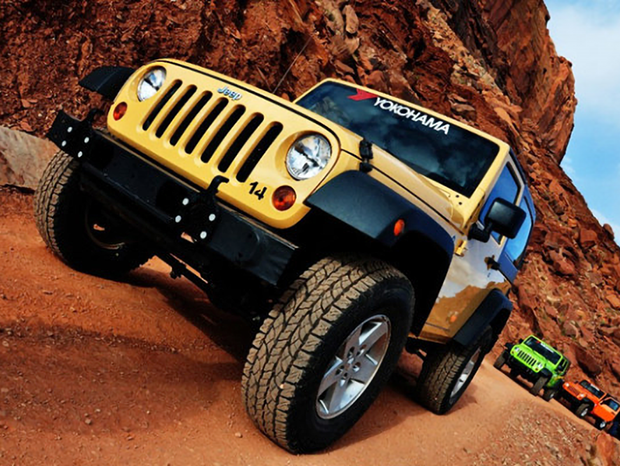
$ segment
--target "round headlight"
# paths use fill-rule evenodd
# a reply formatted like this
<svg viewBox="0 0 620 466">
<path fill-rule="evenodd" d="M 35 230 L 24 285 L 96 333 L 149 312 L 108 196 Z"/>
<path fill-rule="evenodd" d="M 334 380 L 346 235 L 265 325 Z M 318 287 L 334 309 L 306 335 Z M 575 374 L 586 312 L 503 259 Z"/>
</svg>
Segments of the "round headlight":
<svg viewBox="0 0 620 466">
<path fill-rule="evenodd" d="M 312 134 L 301 137 L 297 140 L 288 151 L 286 158 L 286 167 L 290 175 L 297 180 L 303 180 L 308 179 L 316 175 L 323 170 L 328 163 L 331 157 L 331 148 L 329 143 L 325 137 L 317 134 Z"/>
<path fill-rule="evenodd" d="M 154 95 L 162 88 L 166 78 L 166 72 L 164 68 L 158 67 L 149 71 L 139 82 L 137 90 L 137 96 L 139 101 L 143 101 L 149 99 Z"/>
</svg>

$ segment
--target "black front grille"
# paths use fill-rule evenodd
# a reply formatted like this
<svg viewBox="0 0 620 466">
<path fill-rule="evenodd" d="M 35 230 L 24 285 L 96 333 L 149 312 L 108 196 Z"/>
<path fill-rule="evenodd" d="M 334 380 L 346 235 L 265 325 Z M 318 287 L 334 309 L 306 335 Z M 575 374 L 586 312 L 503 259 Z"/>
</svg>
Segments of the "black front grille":
<svg viewBox="0 0 620 466">
<path fill-rule="evenodd" d="M 183 135 L 189 126 L 194 120 L 198 114 L 204 107 L 208 102 L 212 96 L 212 93 L 207 91 L 202 96 L 198 101 L 191 109 L 182 121 L 172 136 L 170 140 L 170 145 L 175 146 Z"/>
<path fill-rule="evenodd" d="M 238 181 L 243 182 L 247 181 L 248 177 L 266 152 L 281 132 L 283 128 L 282 124 L 278 123 L 274 123 L 271 127 L 259 142 L 240 169 L 236 177 Z"/>
<path fill-rule="evenodd" d="M 159 114 L 163 108 L 169 101 L 181 86 L 181 81 L 175 81 L 161 99 L 157 103 L 152 110 L 143 124 L 143 130 L 148 130 L 155 119 Z"/>
<path fill-rule="evenodd" d="M 170 124 L 189 100 L 193 96 L 196 91 L 196 86 L 189 86 L 183 95 L 170 111 L 166 115 L 158 127 L 156 133 L 157 138 L 161 138 L 162 136 L 168 128 Z"/>
<path fill-rule="evenodd" d="M 222 97 L 207 116 L 204 119 L 192 136 L 185 148 L 185 153 L 191 154 L 200 140 L 219 115 L 220 115 L 228 103 L 228 100 Z"/>
<path fill-rule="evenodd" d="M 176 79 L 164 92 L 159 100 L 153 99 L 153 103 L 142 126 L 143 131 L 150 131 L 155 137 L 163 142 L 169 141 L 171 147 L 179 147 L 176 152 L 181 157 L 180 150 L 206 164 L 211 162 L 218 149 L 225 151 L 222 157 L 217 162 L 218 172 L 226 173 L 238 158 L 242 158 L 243 162 L 237 172 L 230 174 L 241 182 L 245 182 L 265 154 L 273 145 L 284 129 L 281 122 L 266 120 L 264 114 L 256 112 L 249 112 L 245 105 L 241 105 L 225 97 L 220 97 L 214 100 L 214 92 L 206 90 L 201 91 L 197 85 L 184 83 Z M 196 150 L 200 144 L 201 153 Z M 178 146 L 182 139 L 184 145 Z M 176 119 L 177 125 L 172 124 Z"/>
<path fill-rule="evenodd" d="M 222 172 L 226 172 L 245 144 L 258 128 L 264 120 L 263 114 L 255 114 L 246 125 L 240 134 L 237 136 L 220 162 L 217 168 Z"/>
<path fill-rule="evenodd" d="M 241 106 L 237 106 L 217 132 L 213 137 L 208 145 L 202 154 L 201 159 L 206 164 L 211 158 L 224 139 L 239 120 L 245 112 L 245 107 Z"/>
</svg>

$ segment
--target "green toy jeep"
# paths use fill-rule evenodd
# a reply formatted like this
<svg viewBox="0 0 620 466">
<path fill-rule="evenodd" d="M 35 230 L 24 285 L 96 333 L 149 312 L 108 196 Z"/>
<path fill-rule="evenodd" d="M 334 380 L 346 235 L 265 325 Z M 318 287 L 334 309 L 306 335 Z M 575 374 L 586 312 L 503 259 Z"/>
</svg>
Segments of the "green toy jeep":
<svg viewBox="0 0 620 466">
<path fill-rule="evenodd" d="M 503 351 L 494 363 L 494 368 L 501 369 L 506 363 L 511 371 L 512 376 L 520 376 L 533 383 L 529 393 L 536 395 L 544 388 L 543 397 L 547 402 L 555 397 L 562 387 L 563 377 L 567 372 L 571 362 L 561 353 L 543 341 L 532 335 L 524 341 L 520 339 L 518 344 L 508 343 Z"/>
</svg>

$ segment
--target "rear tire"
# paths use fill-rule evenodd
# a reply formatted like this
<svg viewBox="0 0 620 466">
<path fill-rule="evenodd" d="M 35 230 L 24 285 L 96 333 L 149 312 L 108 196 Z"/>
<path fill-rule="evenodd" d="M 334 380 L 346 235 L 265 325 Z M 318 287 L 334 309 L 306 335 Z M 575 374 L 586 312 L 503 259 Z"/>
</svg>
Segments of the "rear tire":
<svg viewBox="0 0 620 466">
<path fill-rule="evenodd" d="M 106 276 L 116 276 L 127 272 L 146 262 L 152 256 L 146 250 L 136 243 L 127 240 L 126 233 L 120 221 L 114 222 L 97 203 L 80 190 L 80 166 L 77 161 L 63 151 L 59 151 L 50 161 L 43 174 L 34 198 L 35 219 L 38 230 L 45 243 L 61 260 L 74 269 L 88 273 Z"/>
<path fill-rule="evenodd" d="M 384 262 L 358 256 L 324 258 L 304 272 L 283 295 L 262 325 L 254 341 L 245 365 L 242 383 L 243 400 L 249 415 L 258 428 L 274 442 L 293 453 L 306 453 L 324 448 L 340 437 L 355 424 L 372 403 L 392 372 L 404 347 L 412 323 L 413 289 L 404 275 Z"/>
<path fill-rule="evenodd" d="M 542 398 L 546 401 L 550 401 L 558 396 L 558 389 L 554 388 L 545 388 L 543 392 Z"/>
<path fill-rule="evenodd" d="M 489 326 L 476 342 L 466 347 L 461 345 L 454 341 L 427 354 L 416 386 L 416 397 L 418 402 L 434 413 L 443 414 L 449 411 L 459 400 L 473 379 L 479 368 L 493 341 L 491 328 Z"/>
</svg>

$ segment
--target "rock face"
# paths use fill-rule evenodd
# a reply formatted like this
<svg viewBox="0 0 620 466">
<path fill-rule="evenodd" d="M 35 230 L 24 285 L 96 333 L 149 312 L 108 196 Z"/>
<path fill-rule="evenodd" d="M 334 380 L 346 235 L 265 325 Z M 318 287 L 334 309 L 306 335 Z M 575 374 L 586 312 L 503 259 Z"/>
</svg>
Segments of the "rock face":
<svg viewBox="0 0 620 466">
<path fill-rule="evenodd" d="M 532 248 L 515 288 L 517 307 L 503 338 L 515 339 L 532 330 L 565 351 L 574 361 L 571 378 L 579 378 L 584 368 L 606 389 L 620 392 L 617 364 L 620 352 L 620 255 L 610 227 L 602 228 L 589 211 L 585 201 L 559 166 L 570 136 L 576 103 L 570 63 L 557 55 L 545 24 L 550 16 L 542 0 L 402 0 L 386 1 L 306 0 L 234 2 L 230 0 L 157 2 L 138 0 L 134 2 L 70 0 L 60 4 L 39 0 L 18 0 L 0 5 L 0 55 L 4 63 L 0 70 L 0 92 L 4 104 L 0 110 L 0 124 L 41 135 L 48 129 L 58 108 L 83 116 L 89 107 L 102 105 L 102 99 L 78 87 L 78 80 L 94 67 L 113 64 L 136 67 L 157 57 L 173 57 L 202 65 L 270 90 L 279 86 L 276 93 L 292 99 L 321 79 L 332 76 L 359 83 L 408 99 L 471 124 L 511 143 L 528 175 L 538 213 Z"/>
<path fill-rule="evenodd" d="M 57 152 L 57 147 L 52 143 L 20 131 L 10 130 L 0 126 L 0 185 L 12 185 L 32 189 L 36 188 L 39 179 L 48 161 Z"/>
</svg>

